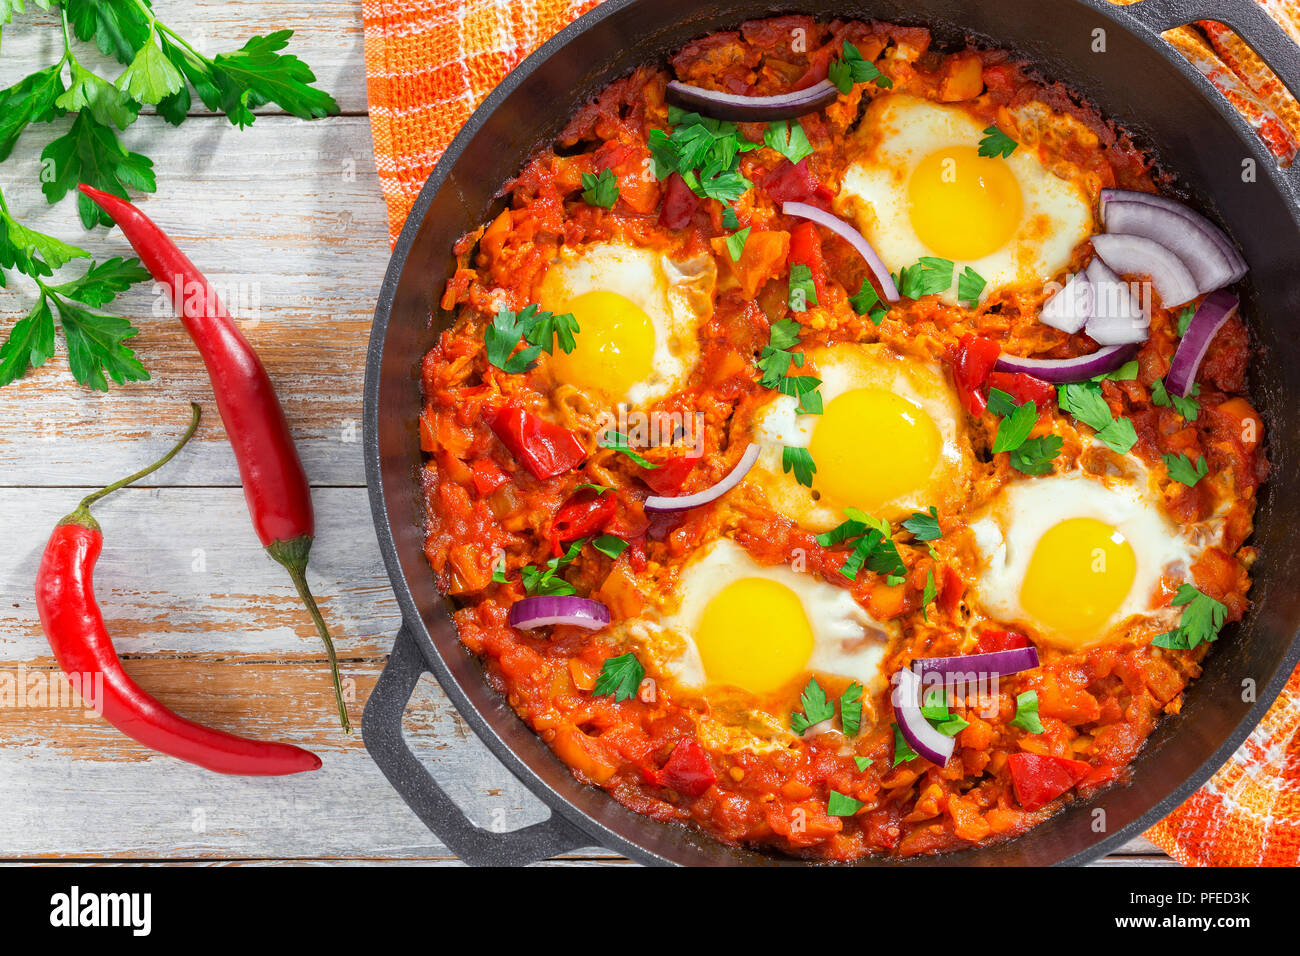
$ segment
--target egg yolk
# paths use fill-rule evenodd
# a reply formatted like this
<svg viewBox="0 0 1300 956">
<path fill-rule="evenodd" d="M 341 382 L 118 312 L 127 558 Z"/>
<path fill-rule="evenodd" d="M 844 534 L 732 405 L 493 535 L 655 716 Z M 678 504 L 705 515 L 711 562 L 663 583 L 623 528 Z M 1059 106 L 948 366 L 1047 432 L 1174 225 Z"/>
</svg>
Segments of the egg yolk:
<svg viewBox="0 0 1300 956">
<path fill-rule="evenodd" d="M 817 468 L 812 486 L 832 508 L 857 507 L 871 512 L 927 485 L 940 457 L 943 442 L 933 419 L 919 406 L 898 395 L 880 388 L 863 388 L 846 391 L 827 403 L 813 430 L 808 449 Z"/>
<path fill-rule="evenodd" d="M 1056 524 L 1040 538 L 1027 569 L 1020 593 L 1022 609 L 1040 625 L 1072 646 L 1083 646 L 1103 636 L 1102 629 L 1123 604 L 1135 580 L 1136 560 L 1133 548 L 1123 534 L 1105 522 L 1089 518 L 1071 518 Z"/>
<path fill-rule="evenodd" d="M 802 604 L 795 592 L 781 582 L 759 577 L 748 577 L 733 581 L 709 600 L 694 636 L 705 672 L 711 682 L 736 686 L 758 694 L 778 689 L 802 673 L 813 650 L 814 640 L 812 630 Z"/>
<path fill-rule="evenodd" d="M 951 146 L 929 154 L 915 167 L 908 186 L 910 220 L 917 237 L 937 256 L 955 260 L 977 260 L 1001 248 L 1014 235 L 1021 218 L 1023 201 L 1020 186 L 1010 166 L 1000 157 L 981 157 L 974 146 Z"/>
<path fill-rule="evenodd" d="M 574 351 L 566 353 L 557 346 L 550 360 L 550 368 L 561 381 L 583 388 L 597 390 L 611 397 L 622 398 L 633 385 L 648 378 L 653 369 L 655 342 L 655 326 L 645 311 L 625 297 L 613 292 L 595 290 L 579 295 L 566 303 L 561 310 L 573 314 L 579 327 Z"/>
</svg>

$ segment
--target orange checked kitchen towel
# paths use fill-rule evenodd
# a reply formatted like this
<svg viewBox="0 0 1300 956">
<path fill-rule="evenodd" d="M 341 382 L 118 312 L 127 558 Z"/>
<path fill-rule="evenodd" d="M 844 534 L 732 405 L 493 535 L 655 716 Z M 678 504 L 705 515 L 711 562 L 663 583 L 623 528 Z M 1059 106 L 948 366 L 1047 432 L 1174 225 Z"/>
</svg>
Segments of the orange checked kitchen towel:
<svg viewBox="0 0 1300 956">
<path fill-rule="evenodd" d="M 390 238 L 395 240 L 419 190 L 444 149 L 474 109 L 507 72 L 555 32 L 598 4 L 600 0 L 366 0 L 363 7 L 369 104 L 378 172 L 389 215 Z M 1198 865 L 1300 865 L 1300 677 L 1298 673 L 1256 731 L 1211 782 L 1146 835 L 1183 863 Z M 1300 106 L 1236 36 L 1217 23 L 1204 22 L 1169 32 L 1166 37 L 1239 108 L 1274 153 L 1288 163 L 1300 147 Z M 1256 0 L 1270 12 L 1300 44 L 1300 9 L 1293 0 Z"/>
</svg>

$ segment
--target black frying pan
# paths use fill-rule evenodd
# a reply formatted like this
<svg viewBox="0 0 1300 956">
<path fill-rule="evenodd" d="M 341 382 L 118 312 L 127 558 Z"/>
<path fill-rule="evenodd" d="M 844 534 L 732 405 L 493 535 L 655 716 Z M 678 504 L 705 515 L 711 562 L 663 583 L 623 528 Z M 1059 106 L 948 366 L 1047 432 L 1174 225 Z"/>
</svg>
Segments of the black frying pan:
<svg viewBox="0 0 1300 956">
<path fill-rule="evenodd" d="M 429 177 L 397 243 L 379 298 L 369 349 L 365 393 L 365 452 L 371 504 L 379 541 L 405 622 L 385 670 L 365 709 L 363 731 L 368 751 L 413 810 L 459 856 L 472 864 L 520 864 L 596 843 L 650 864 L 771 864 L 797 861 L 722 845 L 686 828 L 659 824 L 624 809 L 599 789 L 581 784 L 483 680 L 481 665 L 461 645 L 424 555 L 418 431 L 421 359 L 449 318 L 436 304 L 453 265 L 450 249 L 457 238 L 497 212 L 499 185 L 517 172 L 532 149 L 553 139 L 569 116 L 601 87 L 643 63 L 659 61 L 694 37 L 788 9 L 762 0 L 610 0 L 564 30 L 514 70 L 472 116 Z M 1300 556 L 1294 548 L 1300 482 L 1300 368 L 1300 167 L 1281 171 L 1246 123 L 1210 84 L 1159 36 L 1161 31 L 1202 18 L 1226 22 L 1266 59 L 1289 88 L 1300 96 L 1300 55 L 1281 30 L 1252 0 L 1149 0 L 1123 8 L 1098 0 L 791 0 L 789 6 L 825 19 L 861 17 L 927 25 L 940 43 L 975 40 L 1018 52 L 1120 121 L 1178 175 L 1193 203 L 1224 224 L 1241 245 L 1250 266 L 1242 305 L 1262 354 L 1256 365 L 1253 395 L 1264 416 L 1274 472 L 1262 492 L 1254 542 L 1264 555 L 1255 570 L 1252 611 L 1241 625 L 1226 629 L 1178 716 L 1162 722 L 1132 765 L 1131 782 L 1069 808 L 1016 840 L 914 863 L 1029 864 L 1083 863 L 1117 847 L 1172 810 L 1224 763 L 1264 714 L 1300 658 Z M 495 834 L 471 824 L 408 749 L 401 735 L 400 718 L 419 676 L 433 672 L 463 717 L 499 759 L 552 809 L 550 820 L 511 833 Z"/>
</svg>

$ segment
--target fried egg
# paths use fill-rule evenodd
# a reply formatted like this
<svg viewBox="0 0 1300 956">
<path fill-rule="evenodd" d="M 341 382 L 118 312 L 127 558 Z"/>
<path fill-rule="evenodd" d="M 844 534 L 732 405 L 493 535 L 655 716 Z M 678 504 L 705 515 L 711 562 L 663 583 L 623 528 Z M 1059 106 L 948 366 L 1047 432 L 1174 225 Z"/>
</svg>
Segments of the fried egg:
<svg viewBox="0 0 1300 956">
<path fill-rule="evenodd" d="M 847 147 L 852 160 L 844 175 L 836 208 L 841 215 L 852 219 L 894 274 L 928 256 L 953 260 L 957 276 L 968 266 L 986 280 L 984 294 L 1006 287 L 1039 287 L 1067 268 L 1073 250 L 1093 233 L 1092 204 L 1081 186 L 1050 173 L 1030 147 L 1021 145 L 1007 157 L 978 155 L 986 124 L 958 106 L 942 105 L 901 93 L 877 98 L 867 110 L 857 136 Z M 941 298 L 952 305 L 957 301 L 956 282 Z"/>
<path fill-rule="evenodd" d="M 803 689 L 811 673 L 858 681 L 871 692 L 883 686 L 882 664 L 898 625 L 877 623 L 848 591 L 786 565 L 764 566 L 755 561 L 743 547 L 728 538 L 720 538 L 691 558 L 682 571 L 674 607 L 661 620 L 661 668 L 677 686 L 697 690 L 719 687 L 737 688 L 757 698 L 787 698 Z"/>
<path fill-rule="evenodd" d="M 1066 650 L 1086 648 L 1123 635 L 1122 624 L 1136 616 L 1162 622 L 1171 620 L 1171 613 L 1160 593 L 1162 576 L 1182 581 L 1199 548 L 1198 529 L 1180 529 L 1161 510 L 1157 497 L 1132 480 L 1104 482 L 1100 477 L 1080 471 L 1017 481 L 1006 486 L 970 524 L 982 561 L 974 594 L 981 609 L 995 619 L 1023 627 L 1039 641 Z"/>
<path fill-rule="evenodd" d="M 576 349 L 567 354 L 558 348 L 544 360 L 555 381 L 597 393 L 610 401 L 642 406 L 679 388 L 698 358 L 697 327 L 710 317 L 717 270 L 712 256 L 680 262 L 656 251 L 615 242 L 601 242 L 576 248 L 564 247 L 540 280 L 536 298 L 542 309 L 558 314 L 572 313 L 577 321 Z"/>
<path fill-rule="evenodd" d="M 932 505 L 946 507 L 961 496 L 971 454 L 959 400 L 938 367 L 900 356 L 884 345 L 841 344 L 809 352 L 799 375 L 813 374 L 821 379 L 822 415 L 799 414 L 797 398 L 778 393 L 755 416 L 755 439 L 763 449 L 746 482 L 763 490 L 770 506 L 810 530 L 825 531 L 842 521 L 844 508 L 854 507 L 888 520 Z M 816 467 L 811 488 L 798 483 L 794 473 L 783 471 L 784 447 L 807 448 Z"/>
</svg>

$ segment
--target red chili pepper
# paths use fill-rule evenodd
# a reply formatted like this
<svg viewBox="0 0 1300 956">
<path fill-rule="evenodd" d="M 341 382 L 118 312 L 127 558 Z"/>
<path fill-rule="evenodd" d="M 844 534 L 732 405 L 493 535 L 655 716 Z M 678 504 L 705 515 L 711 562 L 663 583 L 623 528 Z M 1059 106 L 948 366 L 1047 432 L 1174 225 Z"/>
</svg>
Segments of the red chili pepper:
<svg viewBox="0 0 1300 956">
<path fill-rule="evenodd" d="M 658 223 L 668 228 L 679 229 L 688 226 L 699 204 L 699 198 L 691 189 L 679 173 L 673 172 L 666 181 L 662 206 Z"/>
<path fill-rule="evenodd" d="M 549 479 L 570 470 L 585 459 L 586 452 L 576 436 L 563 427 L 547 421 L 512 402 L 504 406 L 496 412 L 490 423 L 492 430 L 516 459 L 527 468 L 534 477 L 540 480 Z"/>
<path fill-rule="evenodd" d="M 763 178 L 761 186 L 776 203 L 799 202 L 815 206 L 826 211 L 830 211 L 831 201 L 834 197 L 834 192 L 818 181 L 809 169 L 806 156 L 797 163 L 784 160 Z"/>
<path fill-rule="evenodd" d="M 327 650 L 340 720 L 344 731 L 351 733 L 333 642 L 304 576 L 314 536 L 314 516 L 309 485 L 283 411 L 265 368 L 226 310 L 209 281 L 159 227 L 128 201 L 83 184 L 79 188 L 111 216 L 155 279 L 167 288 L 183 326 L 197 347 L 211 380 L 217 405 L 237 461 L 248 508 L 256 532 L 267 553 L 287 570 Z"/>
<path fill-rule="evenodd" d="M 819 304 L 826 305 L 828 301 L 826 295 L 826 269 L 823 257 L 820 237 L 813 223 L 805 221 L 794 228 L 790 234 L 790 249 L 787 260 L 791 265 L 800 264 L 807 266 L 810 270 Z"/>
<path fill-rule="evenodd" d="M 987 398 L 982 389 L 993 370 L 1000 352 L 1000 347 L 996 341 L 967 334 L 960 340 L 953 358 L 954 376 L 959 398 L 967 411 L 975 417 L 981 416 L 987 407 Z"/>
<path fill-rule="evenodd" d="M 1010 631 L 986 629 L 981 634 L 975 646 L 976 653 L 984 653 L 1029 647 L 1030 641 L 1024 635 Z"/>
<path fill-rule="evenodd" d="M 558 557 L 564 553 L 560 543 L 583 538 L 603 530 L 615 516 L 617 505 L 616 497 L 611 490 L 592 496 L 583 490 L 567 500 L 552 521 L 549 533 L 552 555 Z"/>
<path fill-rule="evenodd" d="M 474 486 L 479 495 L 485 497 L 491 494 L 509 480 L 508 476 L 489 458 L 482 458 L 474 461 L 471 467 L 471 475 Z"/>
<path fill-rule="evenodd" d="M 676 494 L 682 487 L 703 456 L 679 456 L 663 462 L 653 469 L 643 469 L 639 477 L 656 495 L 669 496 Z"/>
<path fill-rule="evenodd" d="M 1081 782 L 1091 773 L 1093 768 L 1086 762 L 1053 756 L 1027 753 L 1016 753 L 1007 758 L 1016 798 L 1026 812 L 1039 809 Z"/>
<path fill-rule="evenodd" d="M 1032 400 L 1040 412 L 1051 407 L 1056 398 L 1056 388 L 1051 384 L 1024 372 L 1013 373 L 993 371 L 988 377 L 988 385 L 990 389 L 996 388 L 1009 394 L 1017 404 Z"/>
<path fill-rule="evenodd" d="M 648 772 L 647 776 L 652 783 L 674 790 L 688 797 L 695 798 L 705 793 L 716 780 L 716 774 L 697 738 L 693 737 L 683 737 L 674 748 L 662 769 Z"/>
<path fill-rule="evenodd" d="M 98 705 L 105 719 L 125 734 L 152 749 L 220 773 L 268 776 L 316 770 L 323 764 L 315 754 L 290 744 L 257 741 L 209 728 L 179 716 L 143 690 L 125 672 L 113 646 L 94 595 L 93 570 L 102 549 L 104 534 L 88 508 L 97 500 L 152 473 L 172 458 L 187 443 L 200 422 L 200 407 L 192 403 L 193 420 L 181 440 L 160 461 L 83 499 L 76 510 L 59 521 L 46 545 L 36 578 L 36 602 L 42 626 L 60 667 L 68 676 L 95 682 Z"/>
</svg>

